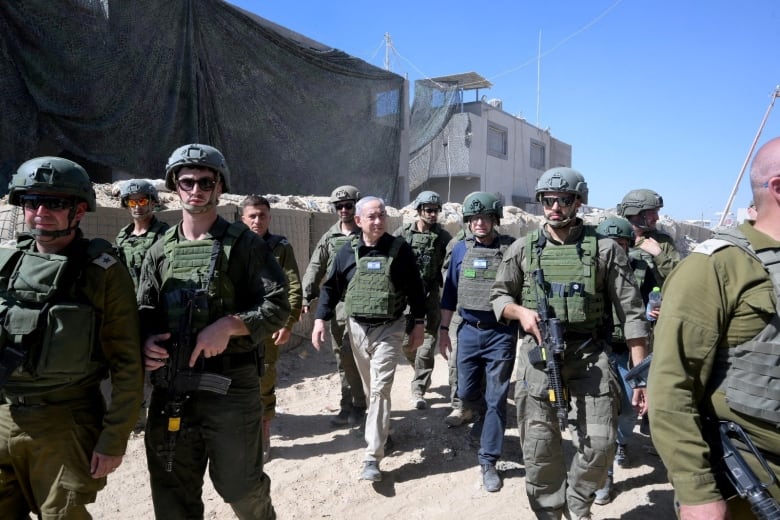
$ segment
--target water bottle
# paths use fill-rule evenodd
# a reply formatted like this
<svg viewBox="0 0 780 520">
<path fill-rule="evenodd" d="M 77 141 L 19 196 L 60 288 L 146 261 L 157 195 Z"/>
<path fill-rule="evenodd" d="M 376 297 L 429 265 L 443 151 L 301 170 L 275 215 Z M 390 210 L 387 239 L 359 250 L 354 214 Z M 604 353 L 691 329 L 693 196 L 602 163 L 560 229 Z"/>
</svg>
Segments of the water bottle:
<svg viewBox="0 0 780 520">
<path fill-rule="evenodd" d="M 646 311 L 646 319 L 649 321 L 656 321 L 651 315 L 651 311 L 658 309 L 661 305 L 662 298 L 661 289 L 658 287 L 654 287 L 648 296 L 648 301 Z"/>
</svg>

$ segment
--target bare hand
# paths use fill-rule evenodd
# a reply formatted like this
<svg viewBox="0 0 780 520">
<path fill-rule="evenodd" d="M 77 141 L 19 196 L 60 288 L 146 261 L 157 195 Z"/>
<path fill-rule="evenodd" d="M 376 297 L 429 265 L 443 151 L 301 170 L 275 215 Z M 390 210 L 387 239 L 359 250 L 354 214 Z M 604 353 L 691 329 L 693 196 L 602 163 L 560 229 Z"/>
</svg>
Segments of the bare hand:
<svg viewBox="0 0 780 520">
<path fill-rule="evenodd" d="M 204 358 L 210 358 L 222 354 L 227 347 L 230 339 L 230 329 L 226 322 L 220 319 L 207 326 L 198 333 L 195 347 L 189 361 L 189 367 L 194 367 L 198 359 L 202 354 Z"/>
<path fill-rule="evenodd" d="M 697 505 L 680 505 L 680 520 L 730 520 L 731 516 L 728 511 L 725 500 L 718 500 L 720 501 Z"/>
<path fill-rule="evenodd" d="M 636 247 L 640 248 L 644 251 L 655 257 L 661 253 L 661 248 L 658 242 L 654 239 L 650 237 L 641 237 L 636 240 Z"/>
<path fill-rule="evenodd" d="M 301 318 L 302 319 L 303 315 L 308 314 L 310 311 L 310 306 L 306 305 L 301 307 L 301 317 L 300 319 L 299 317 L 299 322 Z"/>
<path fill-rule="evenodd" d="M 416 324 L 409 335 L 408 346 L 409 351 L 412 352 L 416 351 L 419 346 L 423 344 L 424 338 L 424 324 Z"/>
<path fill-rule="evenodd" d="M 646 388 L 635 388 L 633 392 L 632 401 L 632 405 L 637 411 L 639 415 L 645 415 L 648 410 L 648 403 L 647 399 Z"/>
<path fill-rule="evenodd" d="M 93 479 L 102 478 L 113 472 L 121 465 L 124 456 L 111 456 L 99 453 L 100 452 L 93 452 L 90 465 L 90 473 Z"/>
<path fill-rule="evenodd" d="M 153 371 L 165 366 L 167 360 L 169 356 L 167 349 L 162 344 L 170 338 L 171 334 L 169 333 L 150 335 L 144 343 L 143 347 L 144 359 L 144 366 L 147 371 Z"/>
<path fill-rule="evenodd" d="M 442 334 L 439 335 L 439 353 L 443 356 L 445 360 L 449 360 L 449 355 L 452 351 L 451 339 L 449 335 L 448 331 L 442 331 Z"/>
<path fill-rule="evenodd" d="M 321 319 L 316 319 L 313 327 L 311 339 L 313 345 L 315 349 L 319 351 L 326 338 L 325 321 Z"/>
<path fill-rule="evenodd" d="M 521 306 L 519 310 L 519 322 L 522 328 L 528 333 L 534 336 L 538 344 L 542 343 L 541 331 L 538 326 L 538 323 L 540 319 L 538 313 L 535 311 Z"/>
<path fill-rule="evenodd" d="M 274 344 L 278 346 L 286 344 L 290 339 L 291 335 L 291 331 L 287 328 L 283 328 L 276 331 L 272 336 L 273 341 L 274 339 Z"/>
</svg>

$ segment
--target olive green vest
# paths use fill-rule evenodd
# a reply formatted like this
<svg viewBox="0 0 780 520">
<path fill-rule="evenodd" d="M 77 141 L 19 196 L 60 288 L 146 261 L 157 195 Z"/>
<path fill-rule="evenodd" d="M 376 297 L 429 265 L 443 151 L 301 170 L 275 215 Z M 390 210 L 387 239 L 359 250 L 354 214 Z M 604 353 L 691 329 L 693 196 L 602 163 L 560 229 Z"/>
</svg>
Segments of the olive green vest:
<svg viewBox="0 0 780 520">
<path fill-rule="evenodd" d="M 240 236 L 249 229 L 242 223 L 238 222 L 228 225 L 223 236 L 205 240 L 177 241 L 177 227 L 170 228 L 164 235 L 164 253 L 167 260 L 167 268 L 162 281 L 161 298 L 166 314 L 170 330 L 177 332 L 182 319 L 183 299 L 191 292 L 205 290 L 209 309 L 195 309 L 193 319 L 193 329 L 199 330 L 221 317 L 234 311 L 235 303 L 235 288 L 227 273 L 231 249 Z"/>
<path fill-rule="evenodd" d="M 601 327 L 604 320 L 605 305 L 604 296 L 596 291 L 598 251 L 598 240 L 594 226 L 585 225 L 580 240 L 572 244 L 557 244 L 551 247 L 546 247 L 547 238 L 537 229 L 527 236 L 526 252 L 525 279 L 523 289 L 523 305 L 528 308 L 537 309 L 536 287 L 530 274 L 537 269 L 542 269 L 547 286 L 548 305 L 552 308 L 552 317 L 558 318 L 566 325 L 567 332 L 590 333 Z"/>
<path fill-rule="evenodd" d="M 75 239 L 76 252 L 69 257 L 31 251 L 33 240 L 24 236 L 18 243 L 19 249 L 0 248 L 0 350 L 5 364 L 10 352 L 18 352 L 23 356 L 22 364 L 15 368 L 3 389 L 11 395 L 32 395 L 61 387 L 90 375 L 106 370 L 105 360 L 99 347 L 98 329 L 99 319 L 92 304 L 78 288 L 87 265 L 93 263 L 106 270 L 118 261 L 111 253 L 114 246 L 102 239 L 87 240 L 79 237 Z"/>
<path fill-rule="evenodd" d="M 348 285 L 345 298 L 345 312 L 347 316 L 372 319 L 391 319 L 399 317 L 406 306 L 406 297 L 395 288 L 390 275 L 392 263 L 405 240 L 401 237 L 394 237 L 389 252 L 387 256 L 368 256 L 358 257 L 358 251 L 359 237 L 353 237 L 351 243 L 355 256 L 356 267 L 355 272 Z"/>
<path fill-rule="evenodd" d="M 458 303 L 460 307 L 471 310 L 492 311 L 492 306 L 490 302 L 490 290 L 495 281 L 498 268 L 502 261 L 506 249 L 515 241 L 513 237 L 506 235 L 497 235 L 494 240 L 498 243 L 498 247 L 476 247 L 476 239 L 472 236 L 465 239 L 466 252 L 462 261 L 458 281 Z"/>
<path fill-rule="evenodd" d="M 119 232 L 115 241 L 120 257 L 128 268 L 136 288 L 138 287 L 142 263 L 146 253 L 153 243 L 162 237 L 164 233 L 170 226 L 166 223 L 159 220 L 155 219 L 150 228 L 143 236 L 132 235 L 133 224 L 131 224 Z"/>
<path fill-rule="evenodd" d="M 731 346 L 727 349 L 718 349 L 716 362 L 713 368 L 713 380 L 719 382 L 719 388 L 725 392 L 728 405 L 734 411 L 771 423 L 776 427 L 780 427 L 780 250 L 766 250 L 755 252 L 745 236 L 737 229 L 718 229 L 711 238 L 695 248 L 694 253 L 710 254 L 724 247 L 736 246 L 761 263 L 767 271 L 767 275 L 772 281 L 778 305 L 774 318 L 754 338 L 736 346 Z"/>
<path fill-rule="evenodd" d="M 435 246 L 441 231 L 441 226 L 438 224 L 433 225 L 429 231 L 425 232 L 421 232 L 416 229 L 416 222 L 406 226 L 403 230 L 402 236 L 411 247 L 416 257 L 418 267 L 422 280 L 426 287 L 430 288 L 438 285 L 438 280 L 440 276 L 440 269 L 437 267 L 442 264 L 443 260 L 441 253 Z"/>
<path fill-rule="evenodd" d="M 329 273 L 338 251 L 354 237 L 357 235 L 332 234 L 334 235 L 329 236 L 327 240 L 328 250 L 328 257 L 326 273 Z"/>
</svg>

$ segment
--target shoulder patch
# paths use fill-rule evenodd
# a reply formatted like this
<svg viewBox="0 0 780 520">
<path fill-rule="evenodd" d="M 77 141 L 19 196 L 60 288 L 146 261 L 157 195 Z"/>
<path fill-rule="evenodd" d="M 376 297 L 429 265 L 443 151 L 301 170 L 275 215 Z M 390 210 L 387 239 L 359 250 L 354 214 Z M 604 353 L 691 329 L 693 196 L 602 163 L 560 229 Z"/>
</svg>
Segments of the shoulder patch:
<svg viewBox="0 0 780 520">
<path fill-rule="evenodd" d="M 726 240 L 720 239 L 708 239 L 700 244 L 694 248 L 693 253 L 698 253 L 707 255 L 711 255 L 717 251 L 725 247 L 734 245 L 732 243 Z"/>
<path fill-rule="evenodd" d="M 96 258 L 91 261 L 95 264 L 105 269 L 107 269 L 113 265 L 118 262 L 117 258 L 107 253 L 103 253 Z"/>
</svg>

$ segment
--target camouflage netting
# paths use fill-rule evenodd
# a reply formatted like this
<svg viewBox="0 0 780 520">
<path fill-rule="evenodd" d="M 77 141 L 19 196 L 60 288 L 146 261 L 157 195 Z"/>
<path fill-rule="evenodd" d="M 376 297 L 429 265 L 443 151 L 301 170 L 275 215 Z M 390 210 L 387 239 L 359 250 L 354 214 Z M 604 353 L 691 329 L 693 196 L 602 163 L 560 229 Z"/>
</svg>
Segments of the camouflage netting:
<svg viewBox="0 0 780 520">
<path fill-rule="evenodd" d="M 361 189 L 396 202 L 405 86 L 401 77 L 324 46 L 220 0 L 27 0 L 0 4 L 0 194 L 18 165 L 36 155 L 61 155 L 83 164 L 95 182 L 108 182 L 125 177 L 162 177 L 167 156 L 181 144 L 199 142 L 213 145 L 223 151 L 232 174 L 231 190 L 237 193 L 291 193 L 327 195 L 334 186 L 361 180 Z"/>
</svg>

